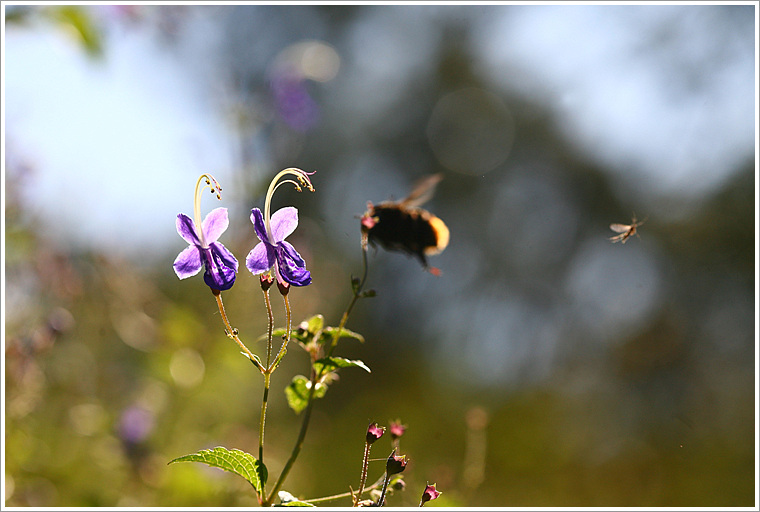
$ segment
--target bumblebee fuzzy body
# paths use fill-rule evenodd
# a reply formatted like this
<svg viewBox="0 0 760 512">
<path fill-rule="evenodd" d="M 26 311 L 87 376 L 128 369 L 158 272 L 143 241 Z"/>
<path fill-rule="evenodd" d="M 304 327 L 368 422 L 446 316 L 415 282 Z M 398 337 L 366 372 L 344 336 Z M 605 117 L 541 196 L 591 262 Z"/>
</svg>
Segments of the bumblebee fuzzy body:
<svg viewBox="0 0 760 512">
<path fill-rule="evenodd" d="M 415 205 L 425 201 L 432 195 L 432 189 L 440 179 L 440 175 L 434 175 L 422 181 L 406 199 L 397 202 L 386 201 L 376 205 L 369 203 L 367 210 L 362 218 L 362 230 L 367 239 L 373 246 L 380 245 L 387 250 L 403 252 L 416 257 L 424 267 L 434 273 L 439 271 L 428 267 L 427 256 L 439 253 L 445 249 L 449 240 L 449 230 L 445 223 L 438 217 Z"/>
</svg>

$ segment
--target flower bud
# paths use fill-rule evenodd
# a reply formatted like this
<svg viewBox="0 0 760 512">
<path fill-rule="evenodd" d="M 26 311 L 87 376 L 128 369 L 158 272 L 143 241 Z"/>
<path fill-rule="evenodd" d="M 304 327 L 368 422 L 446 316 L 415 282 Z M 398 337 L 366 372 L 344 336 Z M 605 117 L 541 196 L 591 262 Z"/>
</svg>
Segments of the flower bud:
<svg viewBox="0 0 760 512">
<path fill-rule="evenodd" d="M 428 484 L 423 492 L 420 504 L 421 507 L 428 501 L 435 499 L 440 496 L 441 492 L 436 490 L 435 485 L 437 484 L 431 484 L 433 485 Z"/>
<path fill-rule="evenodd" d="M 282 296 L 286 296 L 288 293 L 290 288 L 290 284 L 286 282 L 282 282 L 278 280 L 277 281 L 277 285 L 278 289 Z"/>
<path fill-rule="evenodd" d="M 406 484 L 402 476 L 398 476 L 392 481 L 390 485 L 391 489 L 395 490 L 396 491 L 402 491 L 406 488 Z"/>
<path fill-rule="evenodd" d="M 266 292 L 274 283 L 274 278 L 269 274 L 262 273 L 260 276 L 260 283 L 262 290 Z"/>
<path fill-rule="evenodd" d="M 405 432 L 406 426 L 402 424 L 398 421 L 391 423 L 389 428 L 392 439 L 395 440 L 401 437 Z"/>
<path fill-rule="evenodd" d="M 377 425 L 377 423 L 371 423 L 368 428 L 366 436 L 366 441 L 370 445 L 379 439 L 385 433 L 385 428 Z"/>
<path fill-rule="evenodd" d="M 386 467 L 386 471 L 388 475 L 391 475 L 403 472 L 408 462 L 404 456 L 396 456 L 396 450 L 394 449 L 387 460 Z"/>
</svg>

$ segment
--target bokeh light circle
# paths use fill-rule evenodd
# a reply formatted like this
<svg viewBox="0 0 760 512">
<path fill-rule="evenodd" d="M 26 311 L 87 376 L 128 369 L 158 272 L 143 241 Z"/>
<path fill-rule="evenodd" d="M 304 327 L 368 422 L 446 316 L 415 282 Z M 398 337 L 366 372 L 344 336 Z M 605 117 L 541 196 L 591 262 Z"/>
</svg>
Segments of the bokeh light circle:
<svg viewBox="0 0 760 512">
<path fill-rule="evenodd" d="M 430 146 L 440 164 L 450 170 L 470 175 L 482 175 L 496 168 L 506 160 L 511 150 L 514 138 L 514 119 L 506 105 L 498 96 L 481 88 L 469 87 L 450 93 L 439 100 L 433 110 L 427 126 L 427 134 Z"/>
</svg>

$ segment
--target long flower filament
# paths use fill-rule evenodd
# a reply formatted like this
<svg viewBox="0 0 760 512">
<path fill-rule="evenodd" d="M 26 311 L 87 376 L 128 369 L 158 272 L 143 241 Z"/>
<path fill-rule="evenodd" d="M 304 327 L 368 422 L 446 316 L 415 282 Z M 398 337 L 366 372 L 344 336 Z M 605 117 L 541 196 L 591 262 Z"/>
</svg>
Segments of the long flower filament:
<svg viewBox="0 0 760 512">
<path fill-rule="evenodd" d="M 294 185 L 297 191 L 302 191 L 302 186 L 313 192 L 314 188 L 308 176 L 314 173 L 309 173 L 297 168 L 288 168 L 279 172 L 272 180 L 268 188 L 265 200 L 264 217 L 266 231 L 269 238 L 269 242 L 274 245 L 275 241 L 273 237 L 270 224 L 271 200 L 275 190 L 281 185 L 285 183 L 290 183 Z M 296 176 L 297 182 L 293 180 L 289 179 L 280 182 L 280 179 L 288 174 Z"/>
<path fill-rule="evenodd" d="M 210 189 L 211 193 L 216 195 L 217 199 L 221 200 L 221 187 L 215 178 L 209 174 L 202 174 L 196 182 L 194 200 L 194 222 L 196 226 L 196 230 L 200 238 L 202 246 L 206 247 L 205 235 L 202 230 L 201 209 L 201 195 L 206 188 Z M 205 184 L 201 186 L 203 182 Z"/>
</svg>

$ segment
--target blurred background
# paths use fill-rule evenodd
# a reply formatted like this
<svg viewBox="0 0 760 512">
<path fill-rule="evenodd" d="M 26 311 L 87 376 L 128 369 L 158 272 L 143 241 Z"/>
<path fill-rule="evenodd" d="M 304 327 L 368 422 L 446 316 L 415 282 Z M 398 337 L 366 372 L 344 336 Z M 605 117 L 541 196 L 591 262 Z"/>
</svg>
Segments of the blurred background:
<svg viewBox="0 0 760 512">
<path fill-rule="evenodd" d="M 4 6 L 4 504 L 7 506 L 250 506 L 257 502 L 243 478 L 198 464 L 167 465 L 168 460 L 217 445 L 256 453 L 262 378 L 227 339 L 212 295 L 199 277 L 179 281 L 171 268 L 175 257 L 187 244 L 175 233 L 178 212 L 192 215 L 194 182 L 202 172 L 214 174 L 223 187 L 221 203 L 206 193 L 203 214 L 227 206 L 231 225 L 220 240 L 239 258 L 241 271 L 224 300 L 233 324 L 257 354 L 264 350 L 257 338 L 267 330 L 259 282 L 241 264 L 256 241 L 248 216 L 254 206 L 262 208 L 267 184 L 277 171 L 292 166 L 314 172 L 315 194 L 279 188 L 273 208 L 295 204 L 301 224 L 289 239 L 305 258 L 314 282 L 290 293 L 295 322 L 319 313 L 336 326 L 350 297 L 350 276 L 362 274 L 359 219 L 368 201 L 401 200 L 421 176 L 443 174 L 434 198 L 425 205 L 449 226 L 452 242 L 432 263 L 443 274 L 427 274 L 416 260 L 383 250 L 370 250 L 368 286 L 377 297 L 359 301 L 347 325 L 367 342 L 343 341 L 338 355 L 362 359 L 373 371 L 348 369 L 317 404 L 300 459 L 283 487 L 301 499 L 345 492 L 358 485 L 367 422 L 400 420 L 408 427 L 400 450 L 411 460 L 405 474 L 408 489 L 389 498 L 388 505 L 416 505 L 427 481 L 444 493 L 428 506 L 756 506 L 756 6 Z M 308 372 L 308 356 L 294 345 L 273 378 L 264 460 L 274 476 L 287 460 L 301 421 L 286 405 L 283 390 L 295 374 Z M 647 221 L 625 245 L 610 243 L 610 223 L 629 223 L 633 216 Z M 373 446 L 372 456 L 385 459 L 391 448 L 385 437 Z M 371 462 L 369 480 L 380 477 L 383 462 Z M 273 294 L 278 325 L 284 325 L 283 309 Z"/>
</svg>

